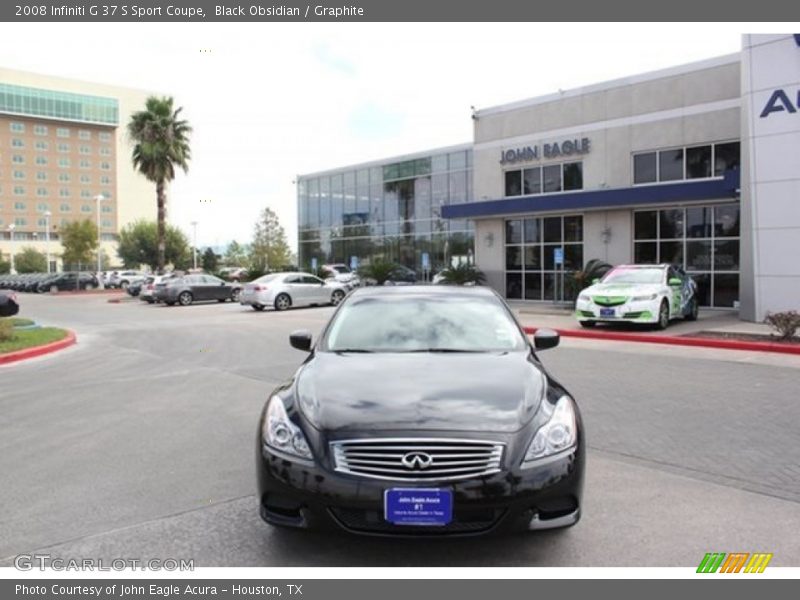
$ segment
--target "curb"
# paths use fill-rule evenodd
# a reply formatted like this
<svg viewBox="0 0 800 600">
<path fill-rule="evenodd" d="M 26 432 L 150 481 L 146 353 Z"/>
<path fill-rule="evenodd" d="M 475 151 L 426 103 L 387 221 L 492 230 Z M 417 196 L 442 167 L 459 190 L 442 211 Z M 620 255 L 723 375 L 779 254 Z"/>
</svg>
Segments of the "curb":
<svg viewBox="0 0 800 600">
<path fill-rule="evenodd" d="M 708 348 L 779 353 L 786 354 L 800 355 L 800 345 L 786 345 L 773 342 L 754 342 L 694 337 L 688 336 L 684 337 L 646 334 L 632 334 L 613 332 L 606 333 L 602 332 L 561 329 L 553 329 L 564 337 L 647 343 Z M 532 327 L 524 327 L 525 334 L 534 334 L 538 328 Z"/>
<path fill-rule="evenodd" d="M 0 354 L 0 365 L 16 362 L 52 353 L 73 345 L 77 343 L 77 337 L 74 332 L 68 330 L 67 335 L 64 339 L 58 341 L 43 345 L 16 351 L 4 354 Z"/>
</svg>

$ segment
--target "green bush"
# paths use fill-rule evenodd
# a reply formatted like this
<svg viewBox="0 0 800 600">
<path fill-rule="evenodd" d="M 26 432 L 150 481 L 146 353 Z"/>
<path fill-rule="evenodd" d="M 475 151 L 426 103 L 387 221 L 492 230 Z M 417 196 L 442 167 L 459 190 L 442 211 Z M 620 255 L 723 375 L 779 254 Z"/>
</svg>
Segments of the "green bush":
<svg viewBox="0 0 800 600">
<path fill-rule="evenodd" d="M 15 336 L 13 324 L 9 319 L 0 319 L 0 342 L 5 342 L 13 340 Z"/>
<path fill-rule="evenodd" d="M 361 266 L 358 270 L 358 274 L 362 279 L 374 281 L 376 285 L 382 285 L 391 278 L 397 268 L 395 264 L 381 259 L 375 259 L 368 264 Z"/>
<path fill-rule="evenodd" d="M 480 285 L 484 283 L 486 279 L 484 273 L 469 263 L 462 263 L 455 266 L 452 266 L 441 272 L 442 279 L 442 283 L 453 285 L 464 285 L 469 284 Z"/>
<path fill-rule="evenodd" d="M 784 312 L 768 313 L 764 321 L 767 324 L 777 331 L 780 340 L 785 341 L 789 341 L 794 337 L 796 332 L 800 327 L 800 314 L 796 311 L 792 310 Z"/>
</svg>

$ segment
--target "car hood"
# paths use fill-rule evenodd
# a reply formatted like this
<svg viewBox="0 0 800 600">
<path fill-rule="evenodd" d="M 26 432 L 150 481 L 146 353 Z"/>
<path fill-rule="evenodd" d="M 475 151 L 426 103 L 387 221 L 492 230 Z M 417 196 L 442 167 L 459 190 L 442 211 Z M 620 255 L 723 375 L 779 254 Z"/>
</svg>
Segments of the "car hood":
<svg viewBox="0 0 800 600">
<path fill-rule="evenodd" d="M 320 352 L 305 364 L 296 377 L 295 394 L 301 411 L 315 428 L 326 431 L 373 430 L 433 430 L 514 432 L 525 426 L 534 416 L 546 388 L 546 377 L 528 352 L 450 354 L 404 353 L 341 354 Z"/>
<path fill-rule="evenodd" d="M 585 289 L 580 293 L 592 296 L 600 295 L 601 296 L 620 296 L 643 295 L 661 292 L 662 284 L 635 284 L 613 283 L 606 284 L 602 283 L 597 283 Z"/>
</svg>

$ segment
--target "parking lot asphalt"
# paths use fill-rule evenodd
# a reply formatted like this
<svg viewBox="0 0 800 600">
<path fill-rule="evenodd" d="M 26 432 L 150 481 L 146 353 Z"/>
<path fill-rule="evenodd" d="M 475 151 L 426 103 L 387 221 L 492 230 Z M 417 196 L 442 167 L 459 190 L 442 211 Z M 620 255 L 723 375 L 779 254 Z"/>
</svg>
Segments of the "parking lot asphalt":
<svg viewBox="0 0 800 600">
<path fill-rule="evenodd" d="M 564 340 L 561 347 L 540 355 L 546 366 L 576 397 L 583 411 L 589 449 L 583 520 L 570 530 L 497 538 L 429 541 L 358 538 L 349 535 L 274 530 L 259 520 L 255 495 L 253 446 L 258 414 L 272 387 L 291 374 L 306 354 L 288 347 L 288 332 L 302 327 L 317 333 L 333 311 L 330 307 L 259 313 L 229 303 L 167 308 L 136 302 L 109 304 L 102 298 L 23 296 L 21 315 L 77 331 L 79 345 L 55 355 L 0 368 L 0 507 L 0 565 L 11 565 L 15 554 L 45 551 L 62 557 L 194 558 L 198 566 L 694 566 L 707 551 L 773 551 L 773 565 L 800 566 L 800 436 L 797 432 L 799 357 L 583 340 Z"/>
</svg>

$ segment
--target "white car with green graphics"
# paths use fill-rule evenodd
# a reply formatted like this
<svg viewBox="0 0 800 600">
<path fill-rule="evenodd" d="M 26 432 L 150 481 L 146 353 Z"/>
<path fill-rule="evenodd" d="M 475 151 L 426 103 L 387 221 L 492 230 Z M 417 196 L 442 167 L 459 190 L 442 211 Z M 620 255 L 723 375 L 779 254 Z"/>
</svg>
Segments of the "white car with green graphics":
<svg viewBox="0 0 800 600">
<path fill-rule="evenodd" d="M 696 320 L 698 312 L 697 288 L 695 283 L 681 268 L 666 264 L 658 265 L 620 265 L 608 271 L 602 279 L 580 292 L 576 305 L 576 317 L 583 327 L 592 327 L 599 322 L 625 322 L 655 325 L 658 329 L 665 329 L 672 319 L 681 318 L 688 320 Z"/>
</svg>

